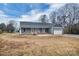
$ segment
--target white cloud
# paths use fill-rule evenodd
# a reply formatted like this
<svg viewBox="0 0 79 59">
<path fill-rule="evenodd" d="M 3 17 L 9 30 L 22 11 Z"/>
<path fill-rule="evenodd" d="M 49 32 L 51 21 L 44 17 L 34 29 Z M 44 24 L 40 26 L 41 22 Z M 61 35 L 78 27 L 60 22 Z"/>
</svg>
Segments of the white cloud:
<svg viewBox="0 0 79 59">
<path fill-rule="evenodd" d="M 57 9 L 63 6 L 64 5 L 66 4 L 64 3 L 52 3 L 54 4 L 50 4 L 50 8 L 57 8 Z"/>
<path fill-rule="evenodd" d="M 46 14 L 48 16 L 50 12 L 55 10 L 56 12 L 56 8 L 57 9 L 63 6 L 65 4 L 49 4 L 50 6 L 48 9 L 42 12 L 38 9 L 32 10 L 29 12 L 27 13 L 29 14 L 23 15 L 22 14 L 20 18 L 14 18 L 7 16 L 1 9 L 0 12 L 0 23 L 5 23 L 6 25 L 9 21 L 10 20 L 23 21 L 36 22 L 38 22 L 40 15 Z M 19 28 L 19 24 L 18 22 L 18 26 Z M 10 12 L 12 11 L 7 10 Z M 6 3 L 5 5 L 7 5 Z M 31 7 L 33 7 L 32 5 Z M 38 5 L 38 7 L 39 7 L 39 6 Z"/>
<path fill-rule="evenodd" d="M 19 18 L 14 18 L 7 16 L 1 9 L 0 11 L 0 23 L 5 23 L 6 24 L 11 20 L 17 20 L 18 22 Z"/>
<path fill-rule="evenodd" d="M 29 15 L 22 15 L 20 19 L 18 20 L 23 21 L 29 21 L 34 22 L 38 22 L 39 16 L 40 18 L 40 15 L 44 14 L 44 13 L 37 10 L 33 10 L 29 12 Z"/>
<path fill-rule="evenodd" d="M 50 5 L 49 9 L 45 10 L 47 11 L 42 12 L 39 10 L 38 9 L 32 10 L 28 13 L 31 15 L 22 15 L 20 19 L 18 20 L 23 21 L 28 21 L 37 22 L 40 16 L 40 15 L 45 14 L 48 16 L 50 12 L 55 10 L 55 12 L 57 8 L 58 9 L 64 5 L 65 4 L 58 4 L 54 3 L 56 4 L 48 4 Z M 32 7 L 32 6 L 31 5 L 31 7 Z M 38 7 L 39 7 L 39 6 L 38 5 Z"/>
<path fill-rule="evenodd" d="M 0 12 L 0 23 L 7 23 L 8 19 L 6 18 L 9 16 L 5 15 L 5 14 L 1 9 Z"/>
<path fill-rule="evenodd" d="M 61 3 L 54 3 L 52 4 L 52 3 L 48 5 L 50 5 L 48 10 L 45 12 L 49 13 L 53 11 L 56 11 L 60 8 L 66 4 L 64 3 L 65 4 Z"/>
<path fill-rule="evenodd" d="M 3 17 L 7 17 L 7 15 L 5 15 L 5 14 L 1 9 L 0 11 L 0 18 Z"/>
<path fill-rule="evenodd" d="M 2 22 L 6 23 L 10 20 L 15 20 L 19 21 L 17 20 L 21 21 L 25 21 L 38 22 L 40 15 L 45 14 L 48 16 L 50 12 L 55 10 L 56 12 L 56 8 L 57 9 L 63 6 L 65 4 L 57 4 L 53 3 L 55 4 L 49 4 L 50 6 L 48 9 L 42 12 L 38 9 L 30 10 L 32 11 L 28 12 L 29 13 L 25 15 L 21 15 L 21 18 L 10 18 L 9 16 L 5 15 L 5 14 L 1 9 L 0 12 L 0 24 Z M 7 5 L 6 2 L 5 5 Z M 33 7 L 32 5 L 31 7 Z M 39 7 L 39 6 L 38 5 L 38 7 Z"/>
</svg>

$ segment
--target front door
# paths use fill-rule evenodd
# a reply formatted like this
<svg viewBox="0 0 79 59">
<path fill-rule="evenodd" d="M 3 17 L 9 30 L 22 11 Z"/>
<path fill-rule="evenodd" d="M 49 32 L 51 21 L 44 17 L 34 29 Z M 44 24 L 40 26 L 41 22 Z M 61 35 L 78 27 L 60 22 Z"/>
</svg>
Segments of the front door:
<svg viewBox="0 0 79 59">
<path fill-rule="evenodd" d="M 47 33 L 49 33 L 49 28 L 46 28 L 45 31 Z"/>
</svg>

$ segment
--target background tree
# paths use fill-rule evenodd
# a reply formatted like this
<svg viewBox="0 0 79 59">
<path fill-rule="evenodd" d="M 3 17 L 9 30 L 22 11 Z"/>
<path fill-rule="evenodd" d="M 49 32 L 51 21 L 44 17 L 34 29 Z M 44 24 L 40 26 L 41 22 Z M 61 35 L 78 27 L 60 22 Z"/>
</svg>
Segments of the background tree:
<svg viewBox="0 0 79 59">
<path fill-rule="evenodd" d="M 17 26 L 15 21 L 14 20 L 10 20 L 8 24 L 7 25 L 7 32 L 10 32 L 11 33 L 15 31 L 16 26 Z"/>
<path fill-rule="evenodd" d="M 13 24 L 12 25 L 15 29 L 16 32 L 18 30 L 18 26 L 19 26 L 17 21 L 13 20 L 11 20 L 7 23 L 9 24 Z"/>
<path fill-rule="evenodd" d="M 8 24 L 7 27 L 7 32 L 11 33 L 14 32 L 15 29 L 13 25 L 12 24 Z"/>
<path fill-rule="evenodd" d="M 45 15 L 41 15 L 39 20 L 43 23 L 46 23 L 47 19 L 47 15 L 43 14 Z"/>
<path fill-rule="evenodd" d="M 56 21 L 56 12 L 54 12 L 56 11 L 52 12 L 49 14 L 49 18 L 52 24 L 55 25 Z"/>
<path fill-rule="evenodd" d="M 6 25 L 3 23 L 1 23 L 0 26 L 0 30 L 3 32 L 7 31 L 6 30 Z"/>
<path fill-rule="evenodd" d="M 16 29 L 17 24 L 18 23 L 14 20 L 10 20 L 8 24 L 12 24 Z"/>
</svg>

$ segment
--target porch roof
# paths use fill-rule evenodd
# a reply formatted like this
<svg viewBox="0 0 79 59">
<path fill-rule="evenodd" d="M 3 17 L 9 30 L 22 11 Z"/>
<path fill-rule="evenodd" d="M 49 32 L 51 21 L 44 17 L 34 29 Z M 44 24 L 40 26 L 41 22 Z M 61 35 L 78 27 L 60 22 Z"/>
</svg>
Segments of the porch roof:
<svg viewBox="0 0 79 59">
<path fill-rule="evenodd" d="M 51 23 L 47 23 L 35 22 L 20 22 L 20 27 L 23 28 L 51 28 L 52 24 Z"/>
</svg>

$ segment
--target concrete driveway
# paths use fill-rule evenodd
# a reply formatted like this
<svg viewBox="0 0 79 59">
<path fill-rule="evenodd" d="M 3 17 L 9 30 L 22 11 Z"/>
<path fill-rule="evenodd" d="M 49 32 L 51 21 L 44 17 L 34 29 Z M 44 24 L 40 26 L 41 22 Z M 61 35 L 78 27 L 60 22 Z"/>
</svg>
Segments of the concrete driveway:
<svg viewBox="0 0 79 59">
<path fill-rule="evenodd" d="M 62 36 L 68 37 L 72 37 L 79 38 L 79 35 L 71 34 L 65 34 Z"/>
</svg>

